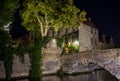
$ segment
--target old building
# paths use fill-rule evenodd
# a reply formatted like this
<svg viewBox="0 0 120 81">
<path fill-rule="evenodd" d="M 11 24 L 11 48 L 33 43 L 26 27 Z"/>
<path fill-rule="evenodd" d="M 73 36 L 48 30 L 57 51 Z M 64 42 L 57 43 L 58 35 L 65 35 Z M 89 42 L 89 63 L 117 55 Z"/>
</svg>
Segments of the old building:
<svg viewBox="0 0 120 81">
<path fill-rule="evenodd" d="M 97 40 L 99 40 L 98 35 L 98 29 L 93 23 L 91 20 L 87 20 L 89 21 L 86 21 L 83 23 L 82 24 L 79 28 L 79 51 L 84 51 L 89 50 L 98 49 L 99 45 L 98 44 L 99 41 Z"/>
<path fill-rule="evenodd" d="M 72 47 L 76 48 L 76 50 L 80 51 L 78 52 L 84 51 L 97 49 L 101 49 L 114 48 L 115 46 L 112 36 L 109 40 L 109 42 L 105 37 L 105 36 L 102 37 L 102 41 L 100 37 L 99 39 L 99 30 L 94 24 L 91 20 L 92 19 L 88 19 L 88 20 L 82 23 L 81 24 L 80 26 L 75 28 L 76 27 L 70 27 L 69 29 L 67 28 L 63 28 L 65 27 L 60 28 L 57 32 L 53 31 L 53 29 L 50 30 L 48 34 L 48 35 L 53 37 L 62 38 L 64 40 L 63 47 L 68 47 L 72 48 Z"/>
</svg>

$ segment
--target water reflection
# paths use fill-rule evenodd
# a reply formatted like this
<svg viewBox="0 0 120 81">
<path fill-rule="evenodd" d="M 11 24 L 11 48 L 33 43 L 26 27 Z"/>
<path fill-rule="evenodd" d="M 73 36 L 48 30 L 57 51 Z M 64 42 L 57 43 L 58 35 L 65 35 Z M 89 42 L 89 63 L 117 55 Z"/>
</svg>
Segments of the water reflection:
<svg viewBox="0 0 120 81">
<path fill-rule="evenodd" d="M 46 76 L 42 78 L 42 81 L 61 81 L 60 78 L 55 75 L 53 76 Z"/>
<path fill-rule="evenodd" d="M 104 70 L 99 70 L 101 71 L 94 71 L 90 73 L 75 75 L 68 75 L 70 76 L 66 75 L 62 76 L 63 77 L 59 77 L 55 75 L 50 76 L 46 76 L 42 78 L 42 81 L 120 81 L 118 80 L 108 72 Z M 30 81 L 27 79 L 23 79 L 25 80 L 14 80 L 17 81 Z M 35 81 L 41 81 L 39 80 L 32 80 Z"/>
</svg>

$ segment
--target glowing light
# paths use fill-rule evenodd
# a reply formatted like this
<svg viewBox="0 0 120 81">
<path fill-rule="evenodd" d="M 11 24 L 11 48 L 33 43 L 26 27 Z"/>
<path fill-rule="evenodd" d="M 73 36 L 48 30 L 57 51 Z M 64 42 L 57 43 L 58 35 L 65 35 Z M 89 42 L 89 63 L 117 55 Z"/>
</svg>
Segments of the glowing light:
<svg viewBox="0 0 120 81">
<path fill-rule="evenodd" d="M 72 43 L 70 42 L 67 44 L 70 45 Z"/>
<path fill-rule="evenodd" d="M 56 41 L 57 40 L 53 39 L 53 43 L 56 43 Z"/>
<path fill-rule="evenodd" d="M 75 45 L 79 46 L 79 41 L 75 40 L 74 43 Z"/>
</svg>

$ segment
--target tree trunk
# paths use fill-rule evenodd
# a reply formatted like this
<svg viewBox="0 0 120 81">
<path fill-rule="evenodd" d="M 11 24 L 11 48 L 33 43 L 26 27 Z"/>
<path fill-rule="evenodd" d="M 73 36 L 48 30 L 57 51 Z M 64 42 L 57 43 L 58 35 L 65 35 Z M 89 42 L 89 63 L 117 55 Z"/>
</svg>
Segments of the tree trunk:
<svg viewBox="0 0 120 81">
<path fill-rule="evenodd" d="M 30 57 L 31 61 L 30 60 L 31 64 L 31 68 L 29 74 L 30 78 L 37 78 L 41 77 L 42 73 L 41 71 L 42 61 L 42 56 L 41 58 L 42 54 L 42 48 L 41 48 L 37 46 L 32 49 L 33 51 L 34 52 L 30 53 Z"/>
<path fill-rule="evenodd" d="M 29 72 L 29 75 L 31 79 L 31 81 L 35 81 L 32 79 L 39 79 L 39 80 L 36 80 L 38 81 L 40 80 L 41 81 L 40 79 L 41 79 L 42 73 L 41 67 L 42 65 L 42 52 L 43 44 L 42 46 L 43 43 L 42 38 L 44 37 L 40 36 L 39 36 L 35 37 L 35 39 L 33 41 L 33 45 L 32 43 L 33 46 L 28 50 L 30 50 L 29 53 L 30 58 L 31 62 L 30 60 L 31 66 L 31 68 Z"/>
</svg>

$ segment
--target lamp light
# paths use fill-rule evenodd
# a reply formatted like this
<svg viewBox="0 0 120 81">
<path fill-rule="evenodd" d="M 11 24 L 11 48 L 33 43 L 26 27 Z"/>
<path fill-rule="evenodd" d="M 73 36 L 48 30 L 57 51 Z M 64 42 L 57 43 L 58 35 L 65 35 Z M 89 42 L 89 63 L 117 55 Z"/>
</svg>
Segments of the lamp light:
<svg viewBox="0 0 120 81">
<path fill-rule="evenodd" d="M 77 40 L 76 39 L 73 43 L 78 46 L 79 46 L 79 41 Z"/>
</svg>

